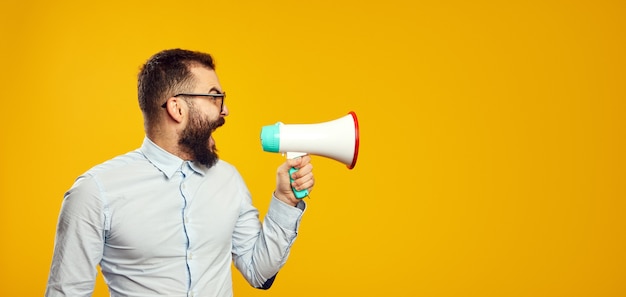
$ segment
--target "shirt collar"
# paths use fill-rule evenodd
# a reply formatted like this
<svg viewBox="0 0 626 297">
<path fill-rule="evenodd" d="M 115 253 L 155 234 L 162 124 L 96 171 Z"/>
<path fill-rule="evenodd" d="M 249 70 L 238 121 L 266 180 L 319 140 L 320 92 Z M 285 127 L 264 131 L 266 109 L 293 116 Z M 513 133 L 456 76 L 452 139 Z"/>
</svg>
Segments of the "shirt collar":
<svg viewBox="0 0 626 297">
<path fill-rule="evenodd" d="M 156 167 L 169 179 L 183 166 L 187 166 L 200 175 L 204 175 L 208 169 L 206 166 L 200 164 L 196 164 L 196 162 L 182 160 L 181 158 L 166 151 L 153 142 L 146 136 L 140 149 L 140 150 L 147 159 Z"/>
</svg>

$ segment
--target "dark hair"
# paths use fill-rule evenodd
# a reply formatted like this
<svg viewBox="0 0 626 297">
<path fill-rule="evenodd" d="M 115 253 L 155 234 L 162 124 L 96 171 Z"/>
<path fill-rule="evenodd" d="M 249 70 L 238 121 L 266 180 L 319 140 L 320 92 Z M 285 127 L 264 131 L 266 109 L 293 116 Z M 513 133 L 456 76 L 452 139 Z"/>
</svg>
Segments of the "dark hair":
<svg viewBox="0 0 626 297">
<path fill-rule="evenodd" d="M 190 91 L 187 89 L 193 86 L 194 77 L 190 70 L 190 66 L 203 66 L 213 70 L 215 69 L 214 61 L 210 54 L 194 51 L 179 49 L 168 49 L 160 52 L 154 55 L 142 66 L 138 76 L 138 99 L 140 108 L 144 115 L 145 121 L 148 122 L 158 117 L 160 107 L 169 97 L 181 92 Z"/>
</svg>

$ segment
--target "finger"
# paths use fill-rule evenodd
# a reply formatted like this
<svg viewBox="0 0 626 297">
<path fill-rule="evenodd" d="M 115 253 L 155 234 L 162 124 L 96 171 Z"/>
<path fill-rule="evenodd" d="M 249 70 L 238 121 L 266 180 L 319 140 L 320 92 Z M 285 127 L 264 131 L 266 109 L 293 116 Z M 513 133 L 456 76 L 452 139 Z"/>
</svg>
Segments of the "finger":
<svg viewBox="0 0 626 297">
<path fill-rule="evenodd" d="M 297 169 L 291 176 L 294 180 L 305 176 L 309 174 L 312 174 L 313 166 L 311 163 L 309 163 L 304 166 Z"/>
<path fill-rule="evenodd" d="M 300 168 L 308 164 L 310 164 L 311 158 L 309 155 L 306 155 L 292 159 L 288 159 L 287 162 L 287 164 L 291 167 L 296 168 Z"/>
<path fill-rule="evenodd" d="M 295 182 L 292 185 L 293 189 L 294 188 L 299 191 L 307 189 L 307 190 L 311 190 L 315 184 L 314 179 L 307 179 L 306 181 L 302 182 L 303 181 Z"/>
<path fill-rule="evenodd" d="M 292 186 L 298 190 L 301 190 L 309 188 L 313 186 L 314 184 L 314 176 L 312 172 L 310 172 L 305 175 L 304 175 L 293 181 Z"/>
</svg>

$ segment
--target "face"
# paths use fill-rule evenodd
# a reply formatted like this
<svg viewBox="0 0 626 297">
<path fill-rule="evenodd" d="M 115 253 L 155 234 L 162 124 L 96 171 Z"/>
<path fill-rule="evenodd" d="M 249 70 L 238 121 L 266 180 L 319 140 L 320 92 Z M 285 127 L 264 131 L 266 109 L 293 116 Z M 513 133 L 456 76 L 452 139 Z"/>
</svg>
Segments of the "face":
<svg viewBox="0 0 626 297">
<path fill-rule="evenodd" d="M 208 167 L 212 167 L 218 160 L 217 150 L 212 134 L 218 127 L 224 125 L 225 121 L 224 117 L 229 114 L 226 105 L 221 111 L 219 103 L 209 97 L 193 96 L 186 98 L 189 107 L 187 124 L 181 133 L 179 140 L 180 146 L 186 150 L 193 156 L 194 160 Z M 205 68 L 197 67 L 191 70 L 196 75 L 197 81 L 196 88 L 191 92 L 201 94 L 222 93 L 221 87 L 214 71 Z"/>
</svg>

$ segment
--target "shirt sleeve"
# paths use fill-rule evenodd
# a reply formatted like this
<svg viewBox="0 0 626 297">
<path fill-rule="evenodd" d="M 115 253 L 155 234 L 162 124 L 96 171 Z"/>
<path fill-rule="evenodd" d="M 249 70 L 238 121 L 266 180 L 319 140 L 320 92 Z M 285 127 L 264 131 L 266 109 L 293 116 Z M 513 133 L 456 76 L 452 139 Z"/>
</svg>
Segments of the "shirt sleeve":
<svg viewBox="0 0 626 297">
<path fill-rule="evenodd" d="M 257 210 L 252 204 L 246 189 L 247 197 L 244 199 L 240 215 L 233 236 L 233 260 L 235 265 L 249 283 L 256 288 L 269 289 L 277 273 L 285 263 L 289 255 L 291 247 L 296 238 L 300 221 L 306 207 L 304 201 L 300 201 L 296 207 L 290 206 L 273 196 L 267 213 L 262 224 L 260 223 Z"/>
<path fill-rule="evenodd" d="M 104 212 L 100 192 L 94 179 L 89 177 L 79 177 L 70 190 L 65 194 L 58 220 L 54 248 L 54 252 L 45 295 L 49 297 L 58 296 L 91 296 L 97 274 L 97 266 L 102 258 L 104 239 Z"/>
</svg>

